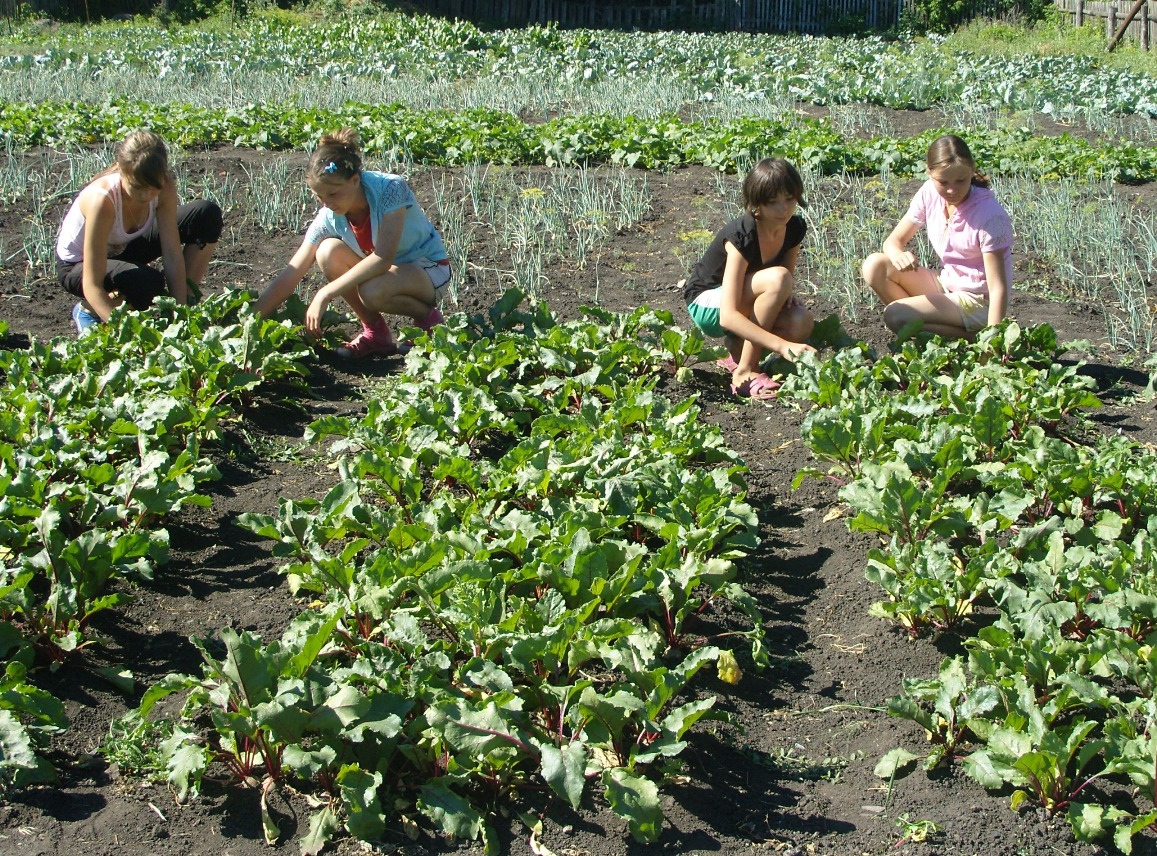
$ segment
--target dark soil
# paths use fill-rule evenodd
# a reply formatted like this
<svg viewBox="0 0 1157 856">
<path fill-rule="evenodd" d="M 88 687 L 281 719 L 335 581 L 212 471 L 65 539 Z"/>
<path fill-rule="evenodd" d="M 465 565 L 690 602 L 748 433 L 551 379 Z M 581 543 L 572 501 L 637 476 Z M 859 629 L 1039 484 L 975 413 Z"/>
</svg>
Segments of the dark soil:
<svg viewBox="0 0 1157 856">
<path fill-rule="evenodd" d="M 832 486 L 812 479 L 793 492 L 792 479 L 810 460 L 797 435 L 801 414 L 784 406 L 739 403 L 729 395 L 726 376 L 713 367 L 697 371 L 691 385 L 668 392 L 699 394 L 707 418 L 720 424 L 749 467 L 749 499 L 761 516 L 763 547 L 744 564 L 744 583 L 764 609 L 774 666 L 759 675 L 749 670 L 737 688 L 705 680 L 736 724 L 707 723 L 696 729 L 684 754 L 685 774 L 663 790 L 667 825 L 658 845 L 633 844 L 623 823 L 593 796 L 580 814 L 548 805 L 542 843 L 557 854 L 705 853 L 878 854 L 888 853 L 1089 854 L 1097 849 L 1074 842 L 1065 821 L 1009 810 L 1008 794 L 989 794 L 957 769 L 911 775 L 889 785 L 872 774 L 880 755 L 901 744 L 919 752 L 925 738 L 912 724 L 888 718 L 882 709 L 905 677 L 931 677 L 946 654 L 960 649 L 956 637 L 915 641 L 867 613 L 878 593 L 863 575 L 871 539 L 847 530 Z M 188 637 L 208 637 L 227 625 L 275 638 L 303 605 L 291 596 L 266 543 L 233 525 L 238 513 L 275 511 L 281 498 L 320 497 L 336 478 L 327 459 L 301 443 L 305 426 L 322 413 L 361 413 L 360 388 L 371 377 L 402 370 L 397 358 L 352 365 L 324 356 L 312 366 L 315 397 L 304 402 L 305 414 L 273 404 L 247 411 L 214 453 L 224 479 L 208 486 L 212 509 L 192 508 L 169 521 L 173 558 L 152 583 L 134 587 L 135 602 L 99 624 L 109 643 L 36 680 L 66 703 L 73 727 L 56 744 L 60 786 L 28 789 L 0 808 L 0 854 L 264 854 L 256 792 L 208 783 L 201 798 L 179 806 L 165 787 L 125 777 L 98 754 L 111 720 L 135 706 L 142 689 L 169 672 L 198 672 L 201 659 Z M 572 318 L 595 297 L 610 310 L 629 310 L 645 302 L 687 319 L 675 282 L 683 275 L 672 249 L 680 232 L 701 227 L 693 201 L 713 193 L 717 176 L 701 168 L 648 176 L 654 211 L 639 227 L 614 237 L 597 270 L 552 270 L 545 300 L 561 318 Z M 11 324 L 7 347 L 71 333 L 70 298 L 52 280 L 26 284 L 23 268 L 0 267 L 0 318 Z M 222 243 L 207 286 L 240 282 L 257 287 L 283 265 L 300 239 L 295 233 L 270 236 L 227 215 L 231 240 Z M 1086 369 L 1101 381 L 1109 404 L 1096 419 L 1145 443 L 1154 441 L 1153 407 L 1129 401 L 1147 379 L 1102 347 Z M 1014 297 L 1013 314 L 1023 325 L 1050 323 L 1063 339 L 1104 340 L 1099 307 L 1068 306 L 1021 293 Z M 412 854 L 482 851 L 479 844 L 448 842 L 426 829 L 415 842 L 396 830 L 379 851 Z M 185 155 L 189 169 L 229 173 L 244 184 L 242 165 L 263 155 L 226 149 Z M 276 805 L 287 833 L 277 851 L 295 853 L 310 810 L 301 797 L 285 793 Z M 0 206 L 0 247 L 20 247 L 20 224 L 31 215 L 31 204 Z M 119 663 L 133 669 L 139 694 L 126 698 L 94 674 L 93 667 Z M 498 296 L 493 277 L 488 288 L 468 280 L 451 310 L 478 311 Z M 941 829 L 923 844 L 904 840 L 896 818 L 934 821 Z M 848 331 L 882 349 L 889 341 L 876 311 Z M 512 813 L 502 851 L 530 853 L 529 834 Z M 412 182 L 427 208 L 441 173 L 421 173 Z M 482 246 L 476 261 L 493 266 L 501 248 Z M 1138 838 L 1135 852 L 1157 852 L 1152 836 Z M 363 852 L 358 842 L 341 841 L 336 853 Z M 906 124 L 914 129 L 935 118 L 915 115 Z M 1129 188 L 1130 196 L 1152 197 L 1147 188 Z M 817 318 L 834 309 L 814 300 Z M 45 214 L 55 223 L 65 199 Z"/>
</svg>

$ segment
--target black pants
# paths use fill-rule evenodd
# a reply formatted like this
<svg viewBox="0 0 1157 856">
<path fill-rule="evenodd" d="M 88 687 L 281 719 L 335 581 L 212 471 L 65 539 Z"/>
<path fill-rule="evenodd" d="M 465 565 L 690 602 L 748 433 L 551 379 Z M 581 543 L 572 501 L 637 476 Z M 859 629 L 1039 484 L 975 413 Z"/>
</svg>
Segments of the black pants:
<svg viewBox="0 0 1157 856">
<path fill-rule="evenodd" d="M 162 254 L 158 228 L 155 221 L 150 229 L 127 244 L 123 252 L 108 258 L 103 284 L 106 291 L 119 293 L 134 309 L 140 310 L 148 307 L 155 297 L 166 293 L 166 281 L 162 272 L 149 265 Z M 197 200 L 177 207 L 177 223 L 181 245 L 195 244 L 202 247 L 218 242 L 223 224 L 222 211 L 216 203 L 206 200 Z M 72 295 L 83 298 L 83 262 L 66 262 L 57 258 L 58 282 Z"/>
</svg>

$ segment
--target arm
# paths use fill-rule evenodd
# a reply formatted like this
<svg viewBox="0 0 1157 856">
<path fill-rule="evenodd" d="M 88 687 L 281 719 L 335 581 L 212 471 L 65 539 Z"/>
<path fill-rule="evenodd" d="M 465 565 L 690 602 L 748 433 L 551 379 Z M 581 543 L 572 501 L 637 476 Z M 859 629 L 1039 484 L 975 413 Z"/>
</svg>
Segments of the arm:
<svg viewBox="0 0 1157 856">
<path fill-rule="evenodd" d="M 108 257 L 108 240 L 115 218 L 114 206 L 111 200 L 101 193 L 87 189 L 82 194 L 79 204 L 85 219 L 82 268 L 82 290 L 85 301 L 103 321 L 107 321 L 113 309 L 117 304 L 109 295 L 104 286 Z"/>
<path fill-rule="evenodd" d="M 906 214 L 885 240 L 882 247 L 882 251 L 897 271 L 914 270 L 918 265 L 915 255 L 906 249 L 907 245 L 915 236 L 922 226 Z"/>
<path fill-rule="evenodd" d="M 406 208 L 399 208 L 384 214 L 380 222 L 374 251 L 359 261 L 345 273 L 323 286 L 315 295 L 306 314 L 306 329 L 315 335 L 321 332 L 321 321 L 331 301 L 374 277 L 387 273 L 393 268 L 397 249 L 400 243 Z"/>
<path fill-rule="evenodd" d="M 293 292 L 304 277 L 316 255 L 316 247 L 307 237 L 302 243 L 284 268 L 271 280 L 265 286 L 257 301 L 256 309 L 263 318 L 268 318 Z"/>
<path fill-rule="evenodd" d="M 989 292 L 988 326 L 993 326 L 1006 318 L 1009 287 L 1006 277 L 1005 258 L 1011 250 L 1007 248 L 997 252 L 983 252 L 982 256 Z"/>
<path fill-rule="evenodd" d="M 184 257 L 177 224 L 177 196 L 175 179 L 170 172 L 159 195 L 156 212 L 157 224 L 161 247 L 161 254 L 164 274 L 170 293 L 179 304 L 187 304 L 187 284 Z"/>
<path fill-rule="evenodd" d="M 723 277 L 720 311 L 720 323 L 723 328 L 737 336 L 791 360 L 803 351 L 814 350 L 811 346 L 799 343 L 791 342 L 772 332 L 764 329 L 745 315 L 740 309 L 741 298 L 748 267 L 746 260 L 735 246 L 728 241 L 726 245 L 727 259 Z M 793 269 L 798 255 L 798 246 L 784 258 L 789 271 Z"/>
</svg>

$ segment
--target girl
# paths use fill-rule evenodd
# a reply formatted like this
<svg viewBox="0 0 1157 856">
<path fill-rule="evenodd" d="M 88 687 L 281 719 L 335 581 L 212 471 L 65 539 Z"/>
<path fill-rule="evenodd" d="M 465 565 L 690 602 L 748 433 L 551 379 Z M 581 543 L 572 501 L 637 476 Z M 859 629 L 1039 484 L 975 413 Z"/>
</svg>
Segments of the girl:
<svg viewBox="0 0 1157 856">
<path fill-rule="evenodd" d="M 885 241 L 881 252 L 867 257 L 862 266 L 863 279 L 885 304 L 884 322 L 894 333 L 910 322 L 920 320 L 927 331 L 947 337 L 971 338 L 983 327 L 1001 322 L 1006 314 L 1012 278 L 1011 248 L 1013 233 L 1009 216 L 990 189 L 988 179 L 978 171 L 967 145 L 958 136 L 946 135 L 933 142 L 926 155 L 927 180 L 912 200 L 908 211 Z M 927 226 L 929 238 L 942 263 L 939 273 L 921 266 L 906 247 L 921 227 Z"/>
<path fill-rule="evenodd" d="M 62 221 L 56 245 L 58 280 L 67 292 L 81 298 L 71 313 L 79 335 L 108 318 L 113 308 L 127 300 L 134 309 L 144 309 L 166 289 L 181 305 L 188 301 L 190 288 L 196 293 L 204 277 L 222 229 L 222 211 L 214 202 L 201 200 L 179 206 L 175 178 L 170 168 L 165 141 L 149 130 L 139 130 L 129 134 L 117 147 L 115 164 L 88 184 L 77 196 Z M 158 258 L 162 259 L 163 275 L 149 264 Z"/>
<path fill-rule="evenodd" d="M 732 371 L 732 392 L 741 397 L 772 399 L 779 384 L 758 369 L 766 350 L 791 360 L 803 352 L 816 350 L 803 342 L 813 332 L 814 316 L 793 296 L 794 270 L 807 226 L 796 210 L 804 204 L 802 179 L 792 165 L 780 157 L 760 161 L 745 178 L 741 192 L 745 214 L 722 227 L 684 284 L 684 294 L 693 322 L 709 337 L 725 336 L 730 355 L 719 362 Z"/>
<path fill-rule="evenodd" d="M 396 175 L 362 169 L 357 132 L 346 128 L 323 136 L 308 163 L 305 180 L 322 207 L 287 266 L 266 286 L 258 300 L 257 310 L 267 316 L 289 297 L 315 260 L 328 283 L 315 294 L 304 319 L 309 333 L 319 336 L 326 309 L 334 298 L 342 295 L 363 325 L 360 335 L 336 350 L 340 357 L 357 359 L 376 354 L 392 355 L 400 351 L 382 313 L 409 316 L 425 331 L 444 320 L 437 304 L 452 273 L 441 237 L 423 213 L 406 181 Z"/>
</svg>

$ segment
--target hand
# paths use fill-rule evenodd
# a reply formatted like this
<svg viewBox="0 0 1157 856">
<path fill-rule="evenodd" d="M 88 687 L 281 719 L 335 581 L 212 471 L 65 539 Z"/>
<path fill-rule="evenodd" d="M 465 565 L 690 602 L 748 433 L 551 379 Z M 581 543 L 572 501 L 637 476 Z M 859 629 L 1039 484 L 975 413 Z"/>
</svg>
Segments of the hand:
<svg viewBox="0 0 1157 856">
<path fill-rule="evenodd" d="M 329 296 L 325 294 L 323 289 L 316 294 L 310 304 L 305 315 L 305 325 L 307 333 L 315 338 L 320 337 L 322 330 L 322 323 L 330 302 Z"/>
<path fill-rule="evenodd" d="M 810 352 L 815 353 L 817 349 L 805 343 L 786 342 L 781 355 L 786 359 L 793 362 L 802 354 Z"/>
<path fill-rule="evenodd" d="M 889 260 L 897 271 L 905 271 L 917 269 L 917 261 L 913 253 L 906 251 L 901 251 L 894 254 L 888 254 Z"/>
</svg>

